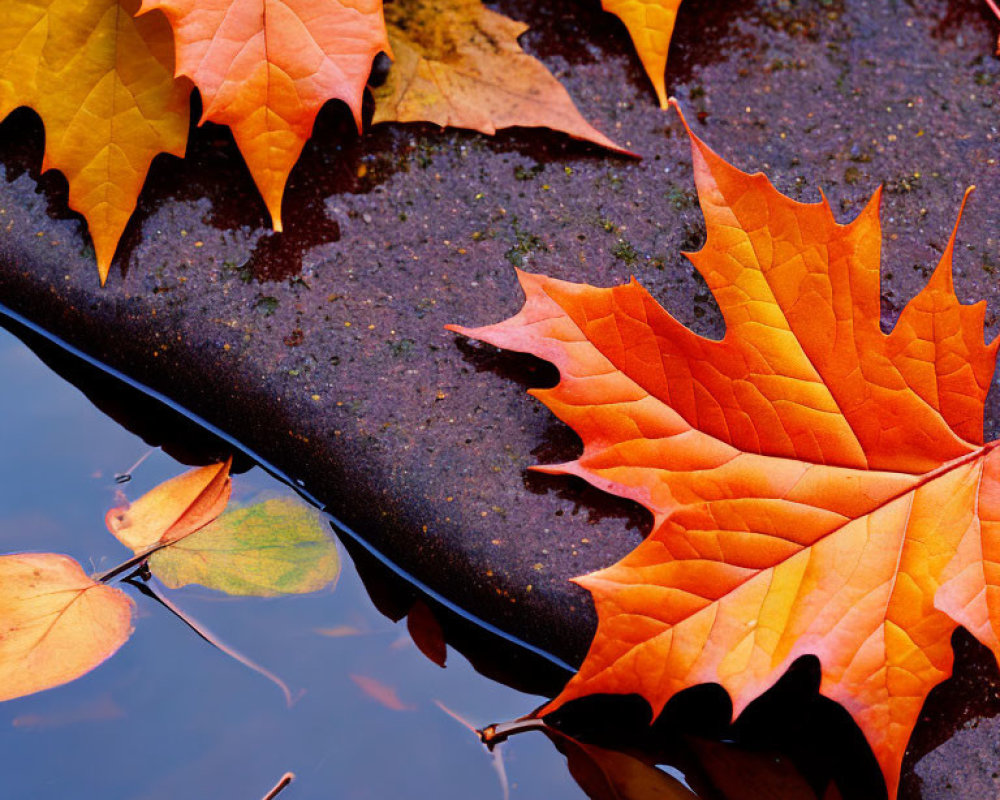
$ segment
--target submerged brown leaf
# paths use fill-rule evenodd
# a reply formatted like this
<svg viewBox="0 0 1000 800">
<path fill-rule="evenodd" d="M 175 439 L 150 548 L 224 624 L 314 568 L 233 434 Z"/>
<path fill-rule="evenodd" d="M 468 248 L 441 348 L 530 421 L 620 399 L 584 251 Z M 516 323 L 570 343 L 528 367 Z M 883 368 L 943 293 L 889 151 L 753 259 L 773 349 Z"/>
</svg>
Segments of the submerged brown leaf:
<svg viewBox="0 0 1000 800">
<path fill-rule="evenodd" d="M 87 724 L 125 718 L 126 712 L 113 698 L 110 692 L 106 692 L 96 698 L 87 700 L 66 708 L 62 708 L 46 713 L 27 713 L 19 715 L 11 721 L 11 727 L 35 730 L 50 730 L 83 723 Z"/>
<path fill-rule="evenodd" d="M 559 737 L 549 736 L 558 749 L 566 756 L 568 769 L 575 780 L 591 800 L 698 800 L 697 796 L 677 780 L 646 761 L 627 753 L 583 743 L 560 733 Z"/>
<path fill-rule="evenodd" d="M 591 800 L 698 800 L 698 796 L 677 779 L 656 767 L 654 759 L 642 753 L 633 753 L 583 742 L 538 718 L 529 717 L 520 720 L 488 726 L 477 732 L 482 742 L 491 750 L 512 736 L 531 731 L 537 731 L 545 735 L 566 758 L 571 775 Z M 454 713 L 445 708 L 446 712 L 458 718 Z"/>
<path fill-rule="evenodd" d="M 711 782 L 727 800 L 816 800 L 816 796 L 805 779 L 788 760 L 777 757 L 764 758 L 761 753 L 750 753 L 728 744 L 702 739 L 691 739 L 690 745 L 698 756 L 700 764 Z"/>
<path fill-rule="evenodd" d="M 345 624 L 330 627 L 316 628 L 313 630 L 317 634 L 331 638 L 344 638 L 362 635 L 367 632 L 355 626 Z"/>
<path fill-rule="evenodd" d="M 395 711 L 409 711 L 416 710 L 414 706 L 400 699 L 395 688 L 369 676 L 358 674 L 350 674 L 350 678 L 367 696 L 389 709 Z"/>
<path fill-rule="evenodd" d="M 441 626 L 430 607 L 421 600 L 416 600 L 407 616 L 407 629 L 413 641 L 421 652 L 430 660 L 442 668 L 446 666 L 447 646 Z"/>
</svg>

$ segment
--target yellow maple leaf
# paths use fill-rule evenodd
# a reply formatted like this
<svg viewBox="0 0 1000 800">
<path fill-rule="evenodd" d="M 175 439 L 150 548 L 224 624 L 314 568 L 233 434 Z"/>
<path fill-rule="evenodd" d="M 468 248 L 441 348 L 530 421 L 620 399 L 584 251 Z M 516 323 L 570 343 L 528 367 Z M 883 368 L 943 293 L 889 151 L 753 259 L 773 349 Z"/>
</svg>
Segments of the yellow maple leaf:
<svg viewBox="0 0 1000 800">
<path fill-rule="evenodd" d="M 190 82 L 174 78 L 173 47 L 170 29 L 163 15 L 151 14 L 135 20 L 140 0 L 9 0 L 4 5 L 4 24 L 0 28 L 0 119 L 22 104 L 32 107 L 40 116 L 47 132 L 42 170 L 59 169 L 69 181 L 69 206 L 85 216 L 93 242 L 102 284 L 106 280 L 117 244 L 134 209 L 152 159 L 161 151 L 183 157 L 188 134 Z"/>
</svg>

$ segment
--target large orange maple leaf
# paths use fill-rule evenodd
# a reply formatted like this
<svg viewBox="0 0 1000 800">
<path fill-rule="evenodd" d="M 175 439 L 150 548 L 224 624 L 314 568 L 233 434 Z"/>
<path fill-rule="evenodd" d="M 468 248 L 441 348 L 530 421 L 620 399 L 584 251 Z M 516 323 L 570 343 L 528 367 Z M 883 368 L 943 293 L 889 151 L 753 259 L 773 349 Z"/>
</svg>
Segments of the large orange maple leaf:
<svg viewBox="0 0 1000 800">
<path fill-rule="evenodd" d="M 580 671 L 541 713 L 592 693 L 640 693 L 657 714 L 675 693 L 694 684 L 717 681 L 731 693 L 736 714 L 777 680 L 794 659 L 811 653 L 821 660 L 823 694 L 845 705 L 865 734 L 881 765 L 890 795 L 895 796 L 903 752 L 928 691 L 952 673 L 951 633 L 962 624 L 997 654 L 1000 649 L 1000 464 L 994 442 L 982 445 L 983 407 L 996 360 L 997 342 L 983 344 L 984 304 L 961 305 L 950 276 L 954 234 L 931 281 L 906 307 L 890 335 L 880 330 L 878 194 L 850 225 L 837 224 L 827 201 L 804 205 L 781 195 L 762 174 L 747 175 L 728 164 L 691 133 L 695 178 L 707 225 L 707 243 L 690 258 L 714 293 L 727 327 L 721 342 L 697 336 L 673 318 L 636 282 L 606 290 L 520 273 L 526 306 L 510 320 L 479 329 L 453 328 L 467 336 L 550 360 L 562 374 L 557 387 L 532 392 L 581 435 L 585 448 L 579 460 L 541 470 L 576 475 L 606 491 L 641 502 L 654 514 L 654 532 L 619 563 L 576 580 L 595 597 L 599 628 Z"/>
<path fill-rule="evenodd" d="M 153 0 L 144 0 L 140 14 L 157 7 L 167 15 L 175 34 L 177 73 L 191 78 L 204 97 L 203 119 L 228 125 L 270 213 L 275 230 L 282 230 L 281 203 L 286 180 L 312 130 L 316 115 L 326 100 L 341 99 L 350 107 L 360 131 L 362 98 L 373 60 L 380 51 L 390 52 L 380 0 Z"/>
</svg>

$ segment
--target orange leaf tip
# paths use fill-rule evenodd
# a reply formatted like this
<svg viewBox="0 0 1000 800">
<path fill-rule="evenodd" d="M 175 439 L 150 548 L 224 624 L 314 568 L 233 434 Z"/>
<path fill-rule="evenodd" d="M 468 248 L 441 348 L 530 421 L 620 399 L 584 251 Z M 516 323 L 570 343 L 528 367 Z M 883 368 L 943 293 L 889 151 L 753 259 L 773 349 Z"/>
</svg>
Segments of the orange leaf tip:
<svg viewBox="0 0 1000 800">
<path fill-rule="evenodd" d="M 389 49 L 381 0 L 292 0 L 270 5 L 261 0 L 143 0 L 142 12 L 160 8 L 173 27 L 178 75 L 188 76 L 200 90 L 204 103 L 202 122 L 208 120 L 229 126 L 271 216 L 274 231 L 282 231 L 281 202 L 287 179 L 312 131 L 316 116 L 324 102 L 336 98 L 348 104 L 360 131 L 363 94 L 375 55 Z"/>
<path fill-rule="evenodd" d="M 665 73 L 669 48 L 681 0 L 602 0 L 602 6 L 608 12 L 617 15 L 627 28 L 641 62 L 654 88 L 661 108 L 666 109 L 667 101 L 665 82 Z"/>
<path fill-rule="evenodd" d="M 225 462 L 192 469 L 159 485 L 126 507 L 113 509 L 106 515 L 106 523 L 111 533 L 134 552 L 139 553 L 155 546 L 168 544 L 190 535 L 218 517 L 226 507 L 231 493 L 231 480 L 229 472 L 232 461 L 230 457 Z"/>
</svg>

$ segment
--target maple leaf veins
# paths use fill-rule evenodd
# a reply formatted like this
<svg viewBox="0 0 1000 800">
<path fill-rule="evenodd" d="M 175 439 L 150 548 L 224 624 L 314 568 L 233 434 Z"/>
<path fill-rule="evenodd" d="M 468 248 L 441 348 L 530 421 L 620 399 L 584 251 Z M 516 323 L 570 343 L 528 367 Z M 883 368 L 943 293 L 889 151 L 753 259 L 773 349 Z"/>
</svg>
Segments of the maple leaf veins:
<svg viewBox="0 0 1000 800">
<path fill-rule="evenodd" d="M 83 3 L 72 0 L 11 0 L 3 5 L 3 19 L 0 28 L 0 121 L 21 104 L 36 110 L 45 127 L 45 151 L 42 170 L 59 169 L 68 181 L 70 207 L 85 216 L 94 246 L 101 282 L 106 282 L 116 247 L 131 215 L 153 158 L 161 151 L 183 158 L 188 132 L 190 82 L 175 79 L 171 35 L 168 23 L 159 13 L 134 19 L 140 0 L 99 0 Z"/>
<path fill-rule="evenodd" d="M 762 174 L 746 175 L 725 162 L 690 132 L 696 183 L 707 226 L 706 246 L 689 257 L 713 291 L 727 326 L 721 342 L 698 337 L 671 316 L 636 282 L 606 290 L 520 272 L 527 302 L 512 319 L 480 329 L 451 328 L 474 338 L 550 360 L 562 374 L 557 387 L 532 392 L 581 436 L 585 447 L 579 460 L 538 470 L 579 476 L 605 491 L 640 502 L 654 514 L 654 531 L 638 548 L 614 565 L 576 580 L 595 596 L 599 630 L 579 672 L 541 714 L 577 697 L 597 693 L 640 693 L 658 714 L 673 694 L 696 683 L 718 682 L 731 694 L 736 713 L 773 684 L 796 658 L 813 653 L 822 663 L 821 693 L 846 707 L 866 735 L 894 798 L 904 750 L 926 695 L 952 671 L 951 633 L 962 624 L 996 654 L 1000 651 L 1000 464 L 996 443 L 982 444 L 983 407 L 995 364 L 998 343 L 983 344 L 984 303 L 960 305 L 950 272 L 955 233 L 928 285 L 907 305 L 890 335 L 880 331 L 878 193 L 851 224 L 837 224 L 827 201 L 804 205 L 780 194 Z"/>
<path fill-rule="evenodd" d="M 207 120 L 228 125 L 270 213 L 275 231 L 282 231 L 281 206 L 285 183 L 311 132 L 317 113 L 327 99 L 342 99 L 350 108 L 360 131 L 363 94 L 373 60 L 380 51 L 390 52 L 380 0 L 290 0 L 274 4 L 263 0 L 144 0 L 140 13 L 161 8 L 174 31 L 178 74 L 190 77 L 204 98 L 203 122 Z"/>
<path fill-rule="evenodd" d="M 487 9 L 479 0 L 398 0 L 385 9 L 389 37 L 396 60 L 384 84 L 372 90 L 376 104 L 372 124 L 394 121 L 431 121 L 443 126 L 466 127 L 491 135 L 498 129 L 516 126 L 544 126 L 619 152 L 626 152 L 588 123 L 576 108 L 566 90 L 541 62 L 524 52 L 517 40 L 529 27 Z"/>
</svg>

